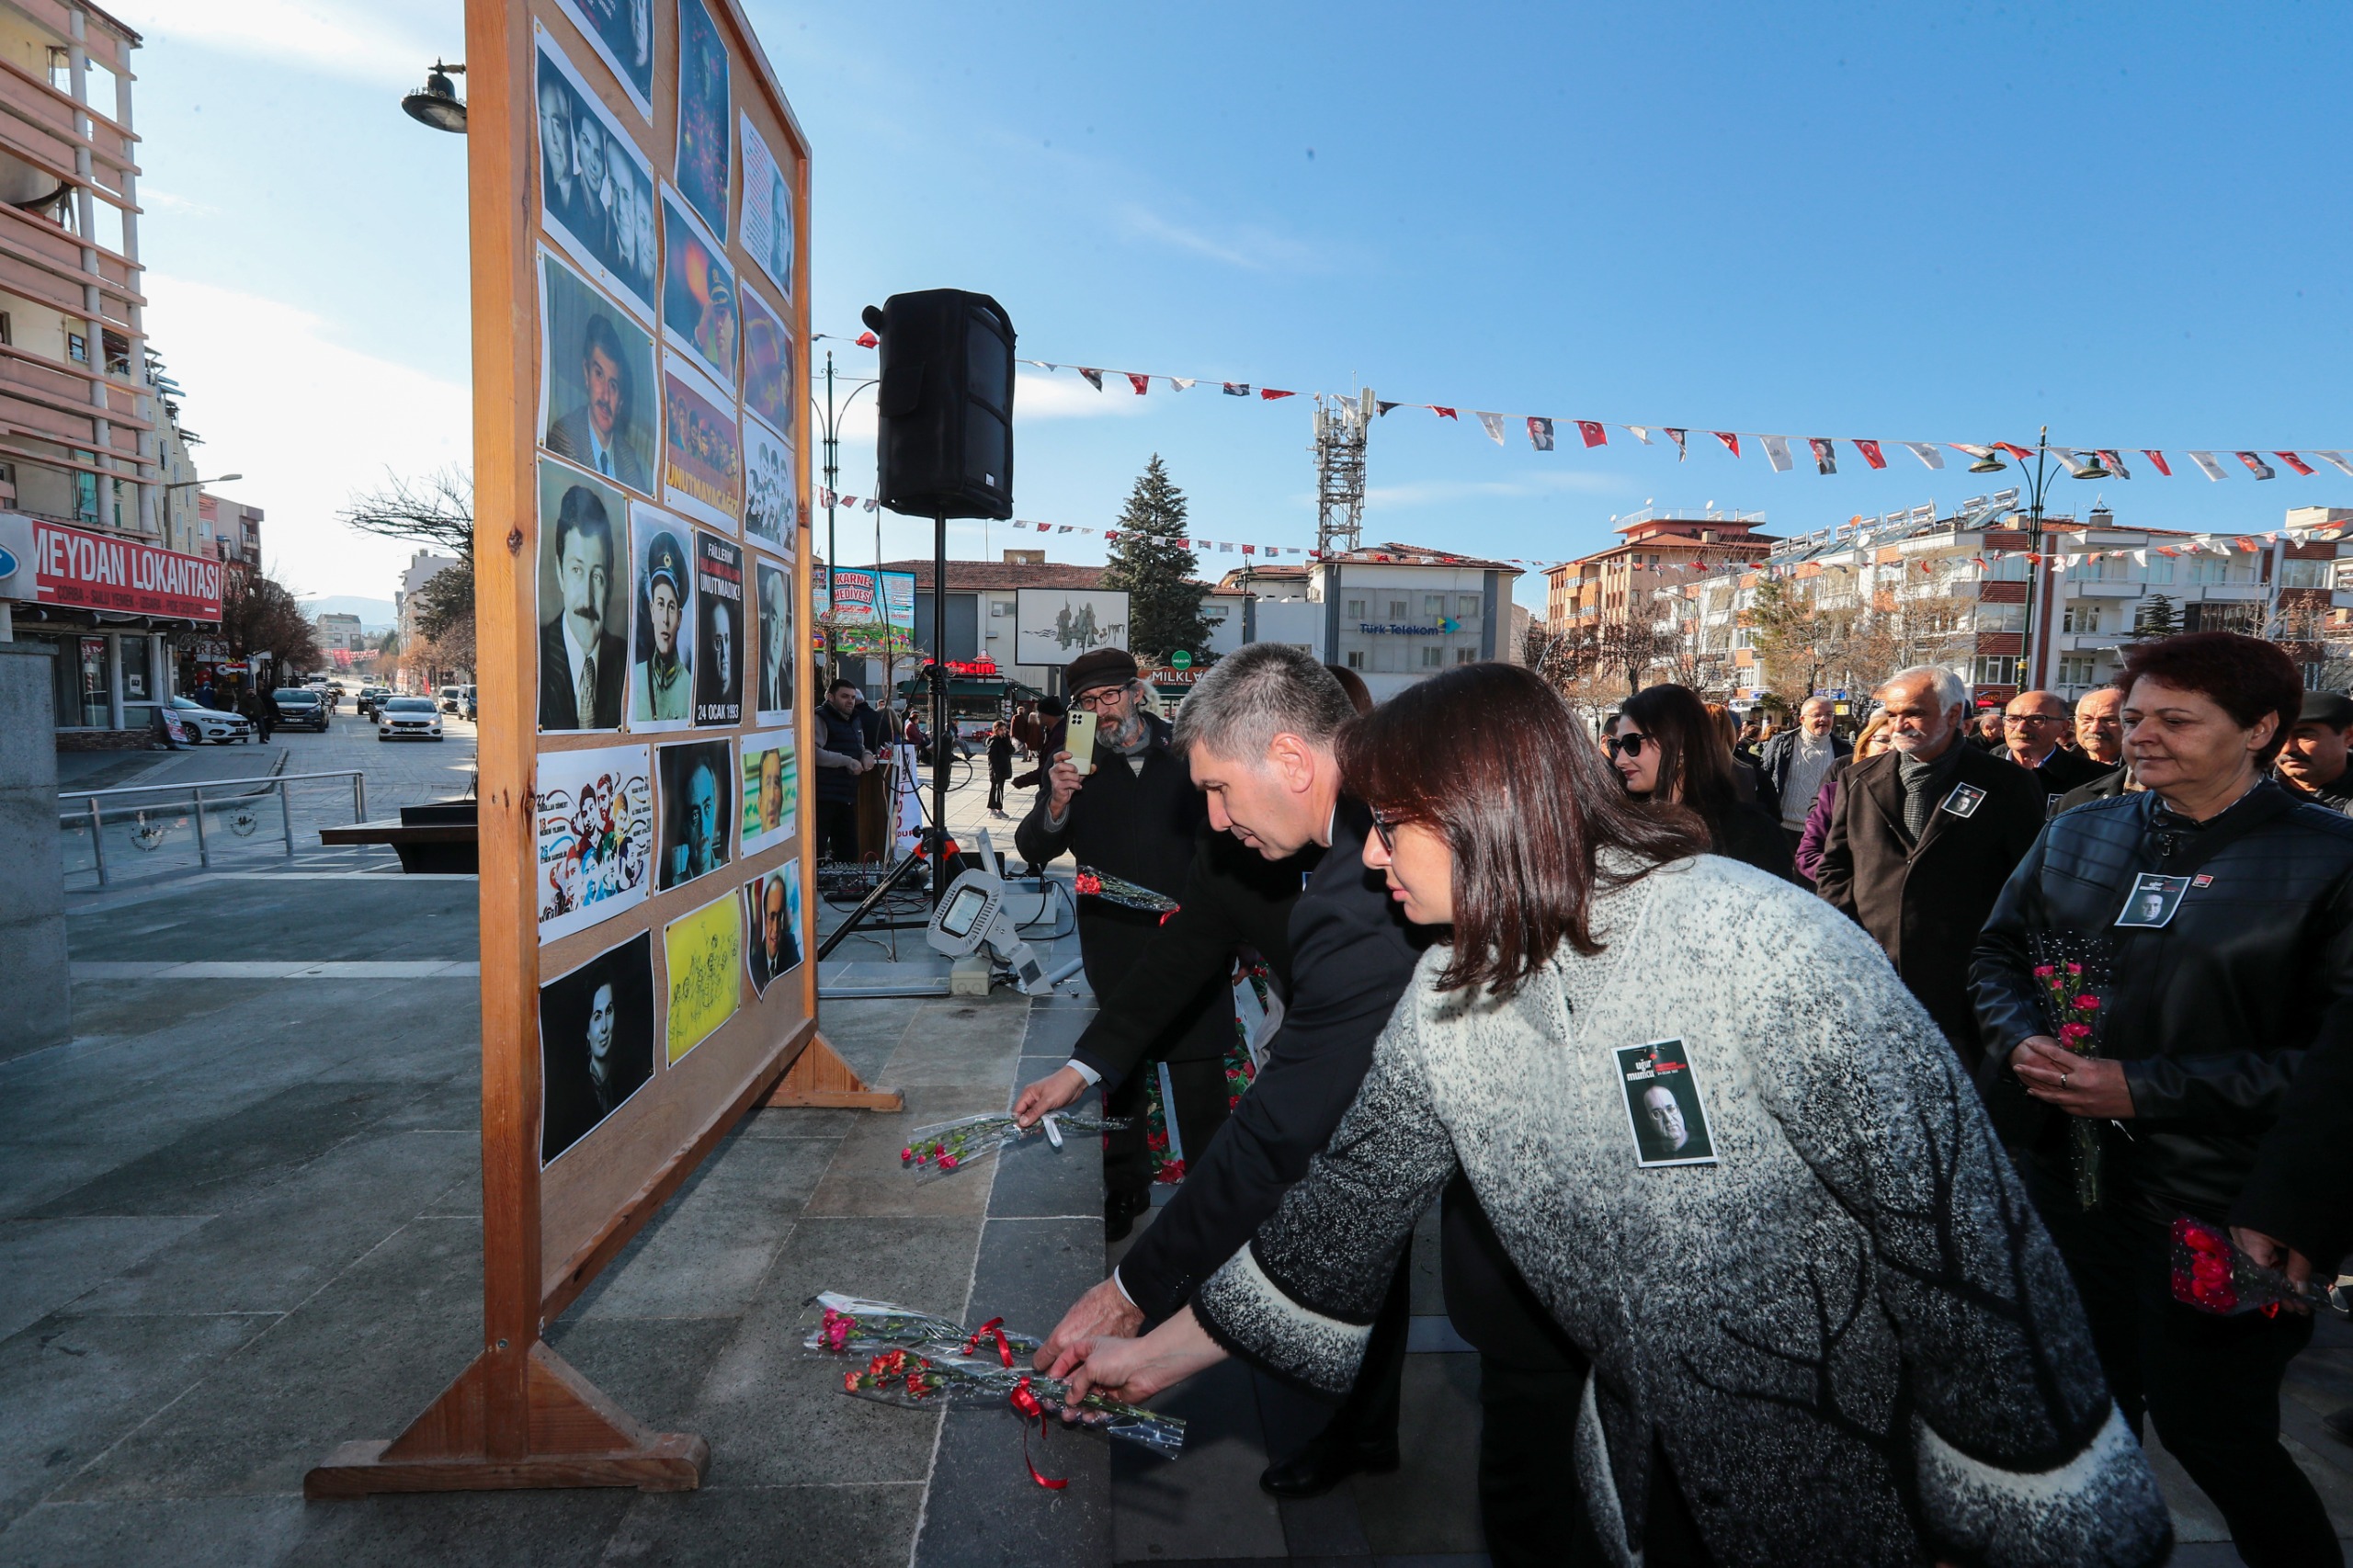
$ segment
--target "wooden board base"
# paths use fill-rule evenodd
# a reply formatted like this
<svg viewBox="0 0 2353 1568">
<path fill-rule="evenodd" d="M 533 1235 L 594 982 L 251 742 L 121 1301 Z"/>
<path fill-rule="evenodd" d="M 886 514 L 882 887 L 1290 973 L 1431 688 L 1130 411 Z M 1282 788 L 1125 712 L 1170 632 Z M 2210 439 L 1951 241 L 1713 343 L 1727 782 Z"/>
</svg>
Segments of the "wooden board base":
<svg viewBox="0 0 2353 1568">
<path fill-rule="evenodd" d="M 904 1109 L 904 1096 L 899 1091 L 870 1087 L 820 1034 L 813 1036 L 783 1077 L 766 1104 L 771 1108 L 862 1108 L 883 1112 L 897 1112 Z"/>
</svg>

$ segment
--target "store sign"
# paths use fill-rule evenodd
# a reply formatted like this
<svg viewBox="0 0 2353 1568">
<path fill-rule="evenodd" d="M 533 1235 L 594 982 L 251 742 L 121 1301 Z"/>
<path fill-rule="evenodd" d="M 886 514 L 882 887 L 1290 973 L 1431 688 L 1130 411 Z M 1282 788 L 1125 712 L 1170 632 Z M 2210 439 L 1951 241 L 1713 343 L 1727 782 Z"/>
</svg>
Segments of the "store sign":
<svg viewBox="0 0 2353 1568">
<path fill-rule="evenodd" d="M 1411 635 L 1430 636 L 1444 635 L 1452 631 L 1459 630 L 1459 626 L 1449 620 L 1444 624 L 1432 625 L 1359 623 L 1357 631 L 1364 634 Z"/>
<path fill-rule="evenodd" d="M 0 576 L 0 597 L 92 609 L 217 622 L 222 619 L 222 563 L 215 560 L 163 550 L 142 542 L 96 534 L 16 514 L 0 514 L 0 551 L 15 566 Z"/>
<path fill-rule="evenodd" d="M 1198 681 L 1205 671 L 1188 666 L 1180 668 L 1172 665 L 1151 668 L 1145 672 L 1143 677 L 1148 683 L 1160 686 L 1179 685 L 1190 685 Z"/>
</svg>

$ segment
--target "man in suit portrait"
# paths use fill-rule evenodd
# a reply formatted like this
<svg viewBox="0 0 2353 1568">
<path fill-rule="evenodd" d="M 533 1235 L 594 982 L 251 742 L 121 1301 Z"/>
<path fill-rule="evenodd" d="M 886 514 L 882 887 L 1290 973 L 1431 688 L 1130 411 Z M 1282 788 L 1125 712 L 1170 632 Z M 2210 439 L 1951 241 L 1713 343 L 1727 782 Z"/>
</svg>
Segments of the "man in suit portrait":
<svg viewBox="0 0 2353 1568">
<path fill-rule="evenodd" d="M 652 491 L 647 465 L 631 440 L 636 411 L 636 389 L 630 364 L 612 322 L 601 312 L 590 316 L 582 334 L 577 407 L 551 423 L 546 441 L 550 450 L 642 493 Z"/>
<path fill-rule="evenodd" d="M 788 612 L 790 580 L 786 573 L 762 564 L 757 567 L 761 649 L 757 706 L 760 712 L 790 711 L 792 702 L 793 666 L 790 618 Z"/>
<path fill-rule="evenodd" d="M 749 891 L 754 903 L 755 938 L 750 950 L 750 967 L 756 994 L 763 994 L 771 982 L 801 962 L 799 934 L 791 918 L 784 873 L 778 870 L 753 883 Z"/>
<path fill-rule="evenodd" d="M 586 485 L 575 484 L 565 490 L 554 523 L 553 556 L 563 610 L 540 629 L 539 727 L 543 731 L 616 729 L 620 724 L 623 680 L 628 662 L 622 639 L 606 628 L 606 610 L 612 582 L 615 553 L 612 526 L 603 500 Z"/>
<path fill-rule="evenodd" d="M 538 90 L 542 202 L 546 215 L 570 228 L 576 221 L 581 188 L 574 172 L 573 104 L 566 85 L 543 66 Z"/>
</svg>

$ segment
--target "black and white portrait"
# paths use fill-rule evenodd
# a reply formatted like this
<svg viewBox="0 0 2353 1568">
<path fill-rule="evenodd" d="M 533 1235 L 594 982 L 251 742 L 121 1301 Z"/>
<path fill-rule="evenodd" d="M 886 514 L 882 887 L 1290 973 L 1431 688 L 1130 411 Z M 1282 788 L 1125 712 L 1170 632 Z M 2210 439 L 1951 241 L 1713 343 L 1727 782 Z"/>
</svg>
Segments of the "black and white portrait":
<svg viewBox="0 0 2353 1568">
<path fill-rule="evenodd" d="M 556 0 L 563 11 L 576 25 L 618 79 L 639 113 L 651 119 L 656 6 L 654 0 Z"/>
<path fill-rule="evenodd" d="M 695 725 L 733 727 L 741 722 L 749 631 L 745 614 L 743 547 L 719 536 L 699 531 L 695 536 L 697 630 Z"/>
<path fill-rule="evenodd" d="M 539 539 L 538 589 L 540 688 L 537 722 L 541 732 L 613 730 L 620 726 L 628 664 L 628 602 L 623 588 L 628 501 L 617 488 L 550 458 L 539 462 Z"/>
<path fill-rule="evenodd" d="M 746 948 L 746 966 L 756 995 L 764 995 L 771 982 L 799 966 L 801 960 L 799 861 L 792 861 L 747 883 L 744 891 L 750 939 Z"/>
<path fill-rule="evenodd" d="M 764 273 L 790 298 L 794 287 L 795 229 L 793 185 L 749 115 L 739 116 L 744 185 L 740 208 L 740 244 Z"/>
<path fill-rule="evenodd" d="M 730 743 L 726 739 L 669 744 L 657 749 L 661 831 L 658 847 L 657 891 L 678 886 L 727 866 L 733 859 L 733 831 L 737 815 L 736 776 Z"/>
<path fill-rule="evenodd" d="M 797 475 L 791 446 L 759 419 L 747 417 L 743 422 L 745 476 L 745 528 L 748 536 L 788 556 L 794 554 L 798 533 Z"/>
<path fill-rule="evenodd" d="M 541 28 L 538 30 L 535 101 L 542 224 L 551 238 L 648 323 L 654 322 L 657 262 L 655 185 L 652 165 Z"/>
<path fill-rule="evenodd" d="M 1668 1040 L 1616 1049 L 1615 1055 L 1638 1167 L 1713 1164 L 1716 1158 L 1704 1106 L 1683 1041 Z"/>
<path fill-rule="evenodd" d="M 794 621 L 792 610 L 791 574 L 789 569 L 769 563 L 754 555 L 758 618 L 758 673 L 756 711 L 761 723 L 787 719 L 791 711 L 795 674 Z"/>
<path fill-rule="evenodd" d="M 654 1016 L 650 933 L 641 933 L 540 988 L 540 1027 L 542 1059 L 542 1165 L 554 1160 L 601 1123 L 649 1081 L 652 1074 Z"/>
<path fill-rule="evenodd" d="M 2169 876 L 2146 872 L 2138 874 L 2114 926 L 2126 928 L 2156 928 L 2165 926 L 2173 918 L 2192 881 L 2188 876 Z"/>
<path fill-rule="evenodd" d="M 642 494 L 652 495 L 659 435 L 658 384 L 652 337 L 636 322 L 551 252 L 541 250 L 541 359 L 540 443 L 558 455 Z"/>
</svg>

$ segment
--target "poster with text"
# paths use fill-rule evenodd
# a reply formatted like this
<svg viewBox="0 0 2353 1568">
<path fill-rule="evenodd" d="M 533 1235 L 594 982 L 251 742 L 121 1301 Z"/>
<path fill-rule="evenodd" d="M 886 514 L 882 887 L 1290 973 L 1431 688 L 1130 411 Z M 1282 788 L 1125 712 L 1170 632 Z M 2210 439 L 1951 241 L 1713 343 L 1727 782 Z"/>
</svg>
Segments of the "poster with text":
<svg viewBox="0 0 2353 1568">
<path fill-rule="evenodd" d="M 535 107 L 542 224 L 549 236 L 649 324 L 655 320 L 656 268 L 656 187 L 652 165 L 552 41 L 545 28 L 535 23 L 536 56 Z"/>
<path fill-rule="evenodd" d="M 792 183 L 748 115 L 739 120 L 744 179 L 739 221 L 739 243 L 755 262 L 790 300 L 794 287 L 795 226 Z"/>
<path fill-rule="evenodd" d="M 575 24 L 613 73 L 639 114 L 651 119 L 654 44 L 654 0 L 556 0 L 560 10 Z"/>
<path fill-rule="evenodd" d="M 745 598 L 743 547 L 719 536 L 699 531 L 695 536 L 697 619 L 696 685 L 693 723 L 702 727 L 734 727 L 742 722 L 745 653 L 749 643 Z"/>
<path fill-rule="evenodd" d="M 723 244 L 727 231 L 731 157 L 730 61 L 724 41 L 701 0 L 678 0 L 678 90 L 676 184 Z"/>
<path fill-rule="evenodd" d="M 625 585 L 630 503 L 618 488 L 551 457 L 539 458 L 537 597 L 540 682 L 537 718 L 540 733 L 609 731 L 620 728 L 624 708 L 624 680 L 628 669 L 629 594 Z"/>
<path fill-rule="evenodd" d="M 796 859 L 748 882 L 743 890 L 749 939 L 745 950 L 746 971 L 756 997 L 763 997 L 772 982 L 798 967 L 801 960 L 800 865 Z"/>
<path fill-rule="evenodd" d="M 733 861 L 733 846 L 737 821 L 737 776 L 731 742 L 718 739 L 662 745 L 656 749 L 661 833 L 657 851 L 656 891 L 666 891 L 722 869 Z"/>
<path fill-rule="evenodd" d="M 1016 590 L 1016 665 L 1063 666 L 1095 648 L 1128 648 L 1129 595 L 1123 591 L 1098 589 L 1021 588 Z"/>
<path fill-rule="evenodd" d="M 797 826 L 797 766 L 791 731 L 778 731 L 745 735 L 741 742 L 742 800 L 741 854 L 748 856 L 790 839 Z"/>
<path fill-rule="evenodd" d="M 653 339 L 638 324 L 551 252 L 540 250 L 541 365 L 539 428 L 540 444 L 559 456 L 646 495 L 653 495 L 659 425 L 655 405 L 658 390 Z"/>
<path fill-rule="evenodd" d="M 736 531 L 741 504 L 742 454 L 733 400 L 676 355 L 665 355 L 664 497 L 668 504 L 709 525 Z"/>
<path fill-rule="evenodd" d="M 732 892 L 667 924 L 663 934 L 667 981 L 666 1061 L 673 1066 L 738 1011 L 742 988 L 743 907 L 740 898 Z"/>
<path fill-rule="evenodd" d="M 543 944 L 620 914 L 648 897 L 654 845 L 654 806 L 650 760 L 645 745 L 540 753 L 534 799 L 539 937 Z"/>
<path fill-rule="evenodd" d="M 754 291 L 745 290 L 741 295 L 744 320 L 743 394 L 746 411 L 760 417 L 790 440 L 796 432 L 796 353 L 790 332 L 781 318 Z"/>
<path fill-rule="evenodd" d="M 641 932 L 540 987 L 540 1034 L 542 1055 L 541 1166 L 553 1162 L 626 1103 L 652 1077 L 655 1017 L 651 932 Z"/>
<path fill-rule="evenodd" d="M 630 728 L 639 732 L 686 728 L 690 721 L 692 696 L 691 677 L 695 575 L 690 552 L 693 530 L 677 518 L 643 503 L 633 503 L 631 509 L 633 633 L 630 678 Z"/>
<path fill-rule="evenodd" d="M 722 245 L 667 187 L 662 193 L 665 250 L 662 298 L 662 325 L 665 343 L 680 351 L 723 390 L 736 386 L 740 328 L 736 281 Z"/>
<path fill-rule="evenodd" d="M 743 426 L 745 451 L 745 528 L 748 538 L 790 558 L 795 551 L 799 518 L 797 475 L 792 447 L 759 420 L 746 417 Z"/>
<path fill-rule="evenodd" d="M 752 558 L 755 568 L 755 585 L 759 616 L 757 690 L 756 703 L 756 721 L 764 724 L 788 721 L 792 710 L 797 665 L 797 649 L 794 635 L 790 571 L 769 563 L 756 554 Z"/>
</svg>

